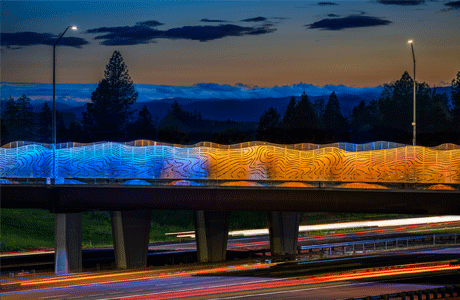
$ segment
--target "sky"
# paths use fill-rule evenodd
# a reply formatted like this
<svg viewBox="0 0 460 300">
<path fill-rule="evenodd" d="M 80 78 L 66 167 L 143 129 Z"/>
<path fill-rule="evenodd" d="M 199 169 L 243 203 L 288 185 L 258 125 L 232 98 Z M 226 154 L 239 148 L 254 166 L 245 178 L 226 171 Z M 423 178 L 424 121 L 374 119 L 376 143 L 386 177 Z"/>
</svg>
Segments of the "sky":
<svg viewBox="0 0 460 300">
<path fill-rule="evenodd" d="M 56 50 L 57 64 L 56 83 L 77 84 L 96 84 L 102 79 L 105 67 L 115 49 L 120 51 L 135 84 L 166 86 L 199 86 L 202 82 L 242 88 L 273 88 L 306 84 L 318 86 L 331 85 L 343 85 L 351 87 L 374 87 L 399 79 L 404 71 L 413 72 L 412 54 L 408 40 L 412 38 L 417 62 L 417 80 L 438 86 L 450 85 L 460 68 L 460 1 L 434 0 L 284 1 L 58 1 L 15 1 L 3 0 L 1 4 L 1 83 L 52 83 L 52 45 L 67 26 L 74 25 L 78 27 L 77 31 L 68 30 Z"/>
</svg>

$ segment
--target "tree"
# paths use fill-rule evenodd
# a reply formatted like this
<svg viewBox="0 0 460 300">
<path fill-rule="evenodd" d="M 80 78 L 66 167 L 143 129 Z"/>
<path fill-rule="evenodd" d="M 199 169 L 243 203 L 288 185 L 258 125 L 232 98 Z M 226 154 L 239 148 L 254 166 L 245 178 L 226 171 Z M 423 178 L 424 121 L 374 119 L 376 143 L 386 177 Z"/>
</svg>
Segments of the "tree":
<svg viewBox="0 0 460 300">
<path fill-rule="evenodd" d="M 341 112 L 340 104 L 336 95 L 335 92 L 332 92 L 327 103 L 323 116 L 323 122 L 325 125 L 325 129 L 334 132 L 339 133 L 347 130 L 348 125 L 347 121 Z"/>
<path fill-rule="evenodd" d="M 287 107 L 281 123 L 282 123 L 282 127 L 285 129 L 294 129 L 296 125 L 295 124 L 295 118 L 297 101 L 293 95 L 290 100 Z"/>
<path fill-rule="evenodd" d="M 380 113 L 378 109 L 378 105 L 377 101 L 373 100 L 368 104 L 365 103 L 365 101 L 361 101 L 358 105 L 354 106 L 352 111 L 350 123 L 351 130 L 354 135 L 356 140 L 360 142 L 368 142 L 377 140 L 379 138 L 377 132 L 381 126 L 380 117 Z"/>
<path fill-rule="evenodd" d="M 52 112 L 47 103 L 48 102 L 45 102 L 39 115 L 38 133 L 38 137 L 39 141 L 46 143 L 51 143 L 52 131 Z"/>
<path fill-rule="evenodd" d="M 325 109 L 325 103 L 324 98 L 321 97 L 316 99 L 313 105 L 315 113 L 316 113 L 316 117 L 319 123 L 318 128 L 322 129 L 324 128 L 324 124 L 323 120 Z"/>
<path fill-rule="evenodd" d="M 6 103 L 5 110 L 2 119 L 2 123 L 6 129 L 2 131 L 2 139 L 4 143 L 14 141 L 15 137 L 15 133 L 18 129 L 18 124 L 17 120 L 18 112 L 18 108 L 16 103 L 13 97 L 10 96 Z"/>
<path fill-rule="evenodd" d="M 256 134 L 258 140 L 264 141 L 268 141 L 272 142 L 276 141 L 278 133 L 280 122 L 280 114 L 275 108 L 271 107 L 267 110 L 266 110 L 260 118 L 259 123 Z"/>
<path fill-rule="evenodd" d="M 102 139 L 106 140 L 110 139 L 117 140 L 123 139 L 126 135 L 127 126 L 133 112 L 129 110 L 131 105 L 137 100 L 138 94 L 135 89 L 127 68 L 119 51 L 114 52 L 107 65 L 104 73 L 104 77 L 99 83 L 96 89 L 91 95 L 91 103 L 87 103 L 86 107 L 86 111 L 83 117 L 83 123 L 84 130 L 92 130 L 96 139 Z"/>
<path fill-rule="evenodd" d="M 310 102 L 306 93 L 304 91 L 300 99 L 295 108 L 295 112 L 294 123 L 296 128 L 301 129 L 313 129 L 318 128 L 318 120 L 316 119 L 316 115 L 311 103 Z"/>
<path fill-rule="evenodd" d="M 138 114 L 138 118 L 134 123 L 131 130 L 131 137 L 135 139 L 148 139 L 153 140 L 156 136 L 156 131 L 154 123 L 152 116 L 146 106 L 145 104 L 142 109 Z"/>
<path fill-rule="evenodd" d="M 394 140 L 401 142 L 409 142 L 411 138 L 413 114 L 413 80 L 407 72 L 404 72 L 400 80 L 384 85 L 384 89 L 378 101 L 378 108 L 382 115 L 382 120 L 384 128 L 389 132 L 391 131 Z"/>
<path fill-rule="evenodd" d="M 452 104 L 451 117 L 452 115 L 452 124 L 454 125 L 454 129 L 458 132 L 460 132 L 460 71 L 456 74 L 456 79 L 452 80 L 451 100 Z"/>
<path fill-rule="evenodd" d="M 18 127 L 16 138 L 25 141 L 29 141 L 34 139 L 34 127 L 35 121 L 34 123 L 33 108 L 30 103 L 30 99 L 24 93 L 17 101 L 17 129 Z"/>
</svg>

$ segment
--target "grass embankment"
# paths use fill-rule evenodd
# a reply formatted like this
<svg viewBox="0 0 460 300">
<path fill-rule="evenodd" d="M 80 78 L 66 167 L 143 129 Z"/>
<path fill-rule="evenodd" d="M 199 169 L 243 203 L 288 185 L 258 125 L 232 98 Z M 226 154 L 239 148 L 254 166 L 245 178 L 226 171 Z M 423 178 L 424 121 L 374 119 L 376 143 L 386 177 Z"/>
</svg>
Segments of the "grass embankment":
<svg viewBox="0 0 460 300">
<path fill-rule="evenodd" d="M 1 222 L 0 251 L 5 252 L 29 249 L 54 248 L 54 215 L 46 210 L 34 209 L 0 209 Z M 174 236 L 165 236 L 165 233 L 174 232 L 190 231 L 194 230 L 193 211 L 164 211 L 152 211 L 152 222 L 150 236 L 150 242 L 179 240 Z M 113 246 L 111 222 L 109 212 L 83 212 L 83 230 L 82 234 L 83 248 Z M 396 215 L 358 214 L 302 213 L 301 220 L 302 225 L 362 220 L 373 220 L 408 216 Z M 267 228 L 267 214 L 263 212 L 231 212 L 229 230 Z"/>
</svg>

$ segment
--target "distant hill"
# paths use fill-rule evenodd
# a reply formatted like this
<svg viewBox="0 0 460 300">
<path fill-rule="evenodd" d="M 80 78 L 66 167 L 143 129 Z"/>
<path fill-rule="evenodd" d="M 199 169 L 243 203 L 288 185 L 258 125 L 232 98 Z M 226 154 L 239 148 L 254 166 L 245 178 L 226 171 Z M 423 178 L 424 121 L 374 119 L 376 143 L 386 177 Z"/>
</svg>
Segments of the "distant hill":
<svg viewBox="0 0 460 300">
<path fill-rule="evenodd" d="M 161 120 L 167 113 L 172 103 L 176 100 L 186 110 L 191 112 L 196 111 L 200 112 L 205 119 L 224 121 L 229 120 L 241 122 L 244 121 L 257 122 L 264 111 L 271 107 L 275 108 L 283 115 L 291 97 L 287 97 L 275 98 L 270 97 L 266 98 L 238 99 L 201 99 L 177 98 L 136 102 L 131 108 L 139 112 L 145 104 L 153 117 Z M 337 94 L 343 114 L 348 116 L 351 112 L 353 107 L 361 101 L 367 102 L 378 99 L 378 95 L 374 93 L 360 93 L 359 95 L 347 94 Z M 64 113 L 68 113 L 66 119 L 74 119 L 69 117 L 71 113 L 78 119 L 82 120 L 82 112 L 86 110 L 84 104 L 77 106 L 73 106 L 57 102 L 57 111 Z M 43 101 L 36 100 L 31 102 L 34 108 L 34 112 L 40 112 L 43 105 Z M 450 96 L 451 87 L 439 87 L 435 90 L 440 94 L 445 93 Z M 319 98 L 323 98 L 326 105 L 329 95 L 308 97 L 312 103 Z M 4 111 L 6 100 L 2 100 L 1 105 L 2 111 Z M 53 104 L 49 102 L 50 108 Z M 295 98 L 300 98 L 300 95 Z"/>
</svg>

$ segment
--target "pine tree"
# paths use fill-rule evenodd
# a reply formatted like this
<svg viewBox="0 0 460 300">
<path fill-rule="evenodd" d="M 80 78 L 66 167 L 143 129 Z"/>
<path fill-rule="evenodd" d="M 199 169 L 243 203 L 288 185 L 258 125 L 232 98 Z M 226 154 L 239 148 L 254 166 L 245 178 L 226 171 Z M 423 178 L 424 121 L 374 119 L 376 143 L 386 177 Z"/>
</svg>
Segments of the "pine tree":
<svg viewBox="0 0 460 300">
<path fill-rule="evenodd" d="M 20 140 L 26 141 L 30 141 L 34 139 L 34 123 L 33 108 L 30 103 L 30 99 L 24 93 L 17 101 L 17 129 L 18 127 L 17 138 Z"/>
<path fill-rule="evenodd" d="M 379 111 L 381 112 L 383 124 L 385 128 L 390 129 L 394 132 L 402 132 L 409 135 L 412 131 L 413 107 L 413 80 L 407 72 L 404 72 L 400 80 L 384 85 L 384 89 L 379 99 Z"/>
<path fill-rule="evenodd" d="M 300 99 L 295 108 L 295 112 L 294 123 L 296 128 L 303 129 L 311 129 L 318 128 L 318 122 L 313 108 L 308 98 L 307 94 L 304 91 Z"/>
<path fill-rule="evenodd" d="M 271 107 L 264 112 L 259 121 L 259 124 L 257 130 L 257 139 L 261 141 L 269 141 L 273 142 L 276 141 L 280 123 L 280 114 L 275 108 Z"/>
<path fill-rule="evenodd" d="M 12 142 L 12 141 L 16 140 L 16 133 L 18 130 L 18 121 L 17 123 L 18 109 L 17 104 L 14 99 L 15 98 L 11 97 L 7 100 L 5 110 L 2 117 L 2 125 L 5 127 L 2 131 L 2 143 Z"/>
<path fill-rule="evenodd" d="M 348 126 L 347 122 L 345 118 L 341 112 L 340 104 L 336 95 L 335 92 L 332 92 L 327 103 L 324 113 L 323 117 L 323 121 L 325 125 L 325 130 L 333 131 L 337 133 L 342 132 L 346 130 Z"/>
<path fill-rule="evenodd" d="M 45 102 L 39 115 L 38 133 L 38 137 L 40 142 L 49 143 L 51 143 L 52 135 L 52 112 L 47 103 L 48 102 Z"/>
<path fill-rule="evenodd" d="M 6 103 L 5 111 L 3 117 L 6 126 L 7 126 L 11 129 L 17 126 L 15 126 L 17 122 L 18 110 L 17 104 L 14 99 L 14 98 L 10 96 Z"/>
<path fill-rule="evenodd" d="M 91 102 L 86 105 L 86 113 L 84 116 L 84 130 L 92 130 L 96 139 L 113 140 L 119 140 L 125 138 L 127 126 L 133 112 L 129 110 L 131 105 L 137 100 L 138 94 L 135 89 L 127 68 L 119 51 L 114 52 L 106 67 L 104 74 L 104 78 L 100 81 L 96 89 L 91 95 Z"/>
<path fill-rule="evenodd" d="M 132 128 L 132 132 L 131 136 L 136 139 L 145 139 L 154 140 L 156 136 L 156 131 L 153 119 L 151 114 L 145 104 L 142 109 L 138 114 L 138 118 L 134 123 Z"/>
<path fill-rule="evenodd" d="M 456 79 L 452 80 L 451 100 L 452 104 L 451 117 L 452 115 L 452 123 L 457 132 L 460 132 L 460 71 L 456 74 Z"/>
<path fill-rule="evenodd" d="M 296 127 L 295 122 L 295 118 L 297 101 L 296 101 L 295 97 L 291 97 L 282 120 L 282 127 L 285 129 L 292 129 Z"/>
<path fill-rule="evenodd" d="M 323 119 L 325 110 L 325 102 L 323 97 L 316 99 L 313 105 L 316 115 L 316 117 L 319 123 L 318 128 L 323 129 L 324 127 Z"/>
</svg>

